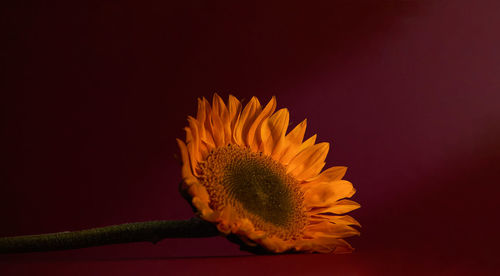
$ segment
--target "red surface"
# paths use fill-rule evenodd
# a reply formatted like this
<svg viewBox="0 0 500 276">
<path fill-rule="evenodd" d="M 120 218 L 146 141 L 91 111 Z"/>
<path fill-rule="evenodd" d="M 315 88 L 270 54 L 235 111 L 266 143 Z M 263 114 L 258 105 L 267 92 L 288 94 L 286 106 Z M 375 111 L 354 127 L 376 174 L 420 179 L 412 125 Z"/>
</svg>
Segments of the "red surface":
<svg viewBox="0 0 500 276">
<path fill-rule="evenodd" d="M 228 271 L 298 273 L 310 267 L 319 274 L 366 275 L 390 273 L 468 274 L 494 272 L 499 255 L 498 206 L 500 167 L 500 22 L 498 1 L 357 1 L 315 3 L 246 4 L 226 2 L 190 1 L 172 6 L 168 1 L 57 3 L 3 3 L 0 18 L 7 29 L 2 42 L 4 66 L 2 122 L 2 179 L 0 187 L 0 236 L 65 231 L 134 221 L 189 218 L 193 213 L 176 191 L 181 172 L 175 138 L 182 137 L 187 115 L 195 114 L 196 98 L 218 92 L 225 97 L 230 93 L 245 100 L 256 94 L 264 102 L 276 94 L 279 107 L 289 107 L 293 125 L 308 117 L 308 136 L 318 132 L 319 140 L 333 143 L 326 165 L 348 165 L 347 177 L 359 191 L 353 198 L 364 206 L 351 214 L 362 223 L 362 237 L 349 239 L 358 251 L 348 256 L 308 255 L 220 258 L 215 256 L 248 255 L 222 238 L 166 240 L 157 245 L 129 244 L 61 252 L 0 256 L 1 274 L 101 274 L 113 272 L 158 274 L 168 270 L 183 274 Z"/>
<path fill-rule="evenodd" d="M 303 254 L 297 255 L 261 256 L 222 257 L 208 258 L 193 258 L 106 260 L 84 260 L 37 262 L 15 262 L 10 264 L 2 271 L 18 275 L 22 274 L 51 275 L 57 274 L 66 275 L 340 275 L 344 276 L 357 275 L 484 275 L 493 274 L 492 266 L 479 266 L 471 262 L 459 263 L 445 263 L 438 259 L 433 259 L 396 252 L 385 252 L 381 250 L 374 254 L 359 253 L 348 255 Z"/>
</svg>

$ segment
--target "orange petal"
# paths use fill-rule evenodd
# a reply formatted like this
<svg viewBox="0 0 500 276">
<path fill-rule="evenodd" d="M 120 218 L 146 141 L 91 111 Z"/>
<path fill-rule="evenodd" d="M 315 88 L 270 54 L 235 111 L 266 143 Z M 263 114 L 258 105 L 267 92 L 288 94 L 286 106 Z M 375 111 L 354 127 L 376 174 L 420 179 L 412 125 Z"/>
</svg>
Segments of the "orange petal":
<svg viewBox="0 0 500 276">
<path fill-rule="evenodd" d="M 197 119 L 202 125 L 205 121 L 206 117 L 207 112 L 206 114 L 204 99 L 205 101 L 204 97 L 203 99 L 198 98 L 198 108 L 197 115 Z"/>
<path fill-rule="evenodd" d="M 209 195 L 205 187 L 202 185 L 198 183 L 192 184 L 194 185 L 189 186 L 188 190 L 189 194 L 193 197 L 198 197 L 200 201 L 207 203 L 207 205 L 210 201 Z"/>
<path fill-rule="evenodd" d="M 336 254 L 341 252 L 337 252 L 337 248 L 341 248 L 345 251 L 350 248 L 352 252 L 352 247 L 346 242 L 342 239 L 337 238 L 320 236 L 313 239 L 305 239 L 297 241 L 295 248 L 298 251 L 314 252 L 325 253 L 331 253 L 333 250 Z"/>
<path fill-rule="evenodd" d="M 190 128 L 191 127 L 185 127 L 184 129 L 186 133 L 186 140 L 185 138 L 186 143 L 188 143 L 192 142 L 193 138 L 192 136 L 192 132 Z"/>
<path fill-rule="evenodd" d="M 231 141 L 232 132 L 231 127 L 231 122 L 229 112 L 224 102 L 220 96 L 216 93 L 215 93 L 213 97 L 213 108 L 214 112 L 216 111 L 222 123 L 222 127 L 224 135 L 224 145 L 230 143 Z"/>
<path fill-rule="evenodd" d="M 287 142 L 297 146 L 301 144 L 303 140 L 304 137 L 307 124 L 307 119 L 306 119 L 299 124 L 291 131 L 286 135 L 287 141 Z"/>
<path fill-rule="evenodd" d="M 311 213 L 326 213 L 343 214 L 359 208 L 361 207 L 358 203 L 351 200 L 345 199 L 336 202 L 333 206 L 325 208 L 319 208 L 319 209 L 315 211 L 311 211 Z"/>
<path fill-rule="evenodd" d="M 289 114 L 288 110 L 286 110 L 286 114 L 280 117 L 285 117 L 280 119 L 277 123 L 275 128 L 277 131 L 276 135 L 273 139 L 278 141 L 276 141 L 271 155 L 275 160 L 279 160 L 285 150 L 287 145 L 285 135 L 288 128 L 289 122 Z"/>
<path fill-rule="evenodd" d="M 198 114 L 199 130 L 201 141 L 205 142 L 210 149 L 215 148 L 215 144 L 212 132 L 211 112 L 211 108 L 210 105 L 206 99 L 202 97 L 201 103 L 198 104 L 202 106 L 202 107 L 198 109 Z M 200 110 L 204 110 L 204 115 L 200 115 Z"/>
<path fill-rule="evenodd" d="M 285 133 L 287 129 L 289 121 L 289 113 L 287 109 L 283 108 L 278 111 L 269 118 L 262 126 L 263 129 L 266 129 L 266 131 L 261 133 L 262 147 L 263 152 L 270 155 L 275 151 L 280 151 L 283 149 L 277 149 L 278 143 L 280 139 L 284 139 Z M 279 146 L 282 147 L 283 143 Z"/>
<path fill-rule="evenodd" d="M 309 147 L 314 145 L 316 141 L 317 137 L 317 135 L 315 134 L 300 145 L 297 152 L 299 153 Z"/>
<path fill-rule="evenodd" d="M 259 144 L 255 142 L 256 131 L 257 129 L 265 119 L 269 117 L 274 111 L 276 107 L 276 99 L 274 95 L 269 102 L 262 111 L 256 116 L 254 120 L 251 124 L 248 130 L 248 132 L 246 136 L 246 141 L 247 145 L 249 145 L 252 150 L 257 151 L 258 151 L 258 148 Z M 260 132 L 259 135 L 260 137 Z"/>
<path fill-rule="evenodd" d="M 243 137 L 246 137 L 249 125 L 252 123 L 256 113 L 260 113 L 260 103 L 256 97 L 252 97 L 250 101 L 245 107 L 242 112 L 240 118 L 237 123 L 234 130 L 233 137 L 236 143 L 240 145 L 245 145 L 246 140 L 243 139 Z"/>
<path fill-rule="evenodd" d="M 212 133 L 216 147 L 220 147 L 225 145 L 225 139 L 224 126 L 222 120 L 217 112 L 212 112 L 211 116 L 212 120 Z"/>
<path fill-rule="evenodd" d="M 333 253 L 336 254 L 341 254 L 352 253 L 354 250 L 355 249 L 346 242 L 347 246 L 340 245 L 336 247 Z M 342 240 L 342 241 L 344 240 L 340 239 L 338 240 Z"/>
<path fill-rule="evenodd" d="M 212 210 L 209 206 L 208 203 L 202 200 L 198 197 L 193 197 L 192 202 L 195 207 L 199 212 L 199 214 L 203 219 L 214 223 L 217 217 L 217 213 Z"/>
<path fill-rule="evenodd" d="M 304 120 L 285 136 L 285 142 L 283 146 L 284 148 L 280 156 L 277 156 L 277 160 L 286 165 L 295 156 L 298 151 L 299 146 L 301 145 L 303 140 L 307 124 L 307 120 Z"/>
<path fill-rule="evenodd" d="M 232 137 L 230 138 L 234 137 L 234 132 L 235 126 L 237 123 L 239 119 L 241 111 L 241 104 L 239 100 L 233 96 L 229 95 L 228 105 L 230 122 L 231 122 L 230 128 Z M 235 142 L 233 138 L 232 140 L 234 142 Z"/>
<path fill-rule="evenodd" d="M 329 222 L 325 221 L 320 223 L 308 225 L 304 231 L 304 235 L 312 238 L 317 237 L 322 237 L 343 238 L 361 234 L 359 232 L 359 231 L 352 227 L 347 225 L 337 224 L 333 224 Z"/>
<path fill-rule="evenodd" d="M 296 157 L 296 155 L 305 149 L 309 147 L 314 145 L 316 140 L 317 135 L 314 135 L 301 144 L 292 148 L 290 148 L 290 152 L 281 158 L 281 163 L 287 165 L 291 162 L 292 159 Z"/>
<path fill-rule="evenodd" d="M 309 147 L 298 153 L 296 157 L 291 160 L 287 167 L 287 173 L 290 173 L 300 180 L 305 179 L 311 178 L 319 174 L 319 173 L 326 163 L 324 161 L 327 155 L 329 148 L 329 143 L 324 142 Z"/>
<path fill-rule="evenodd" d="M 217 220 L 218 224 L 217 225 L 219 231 L 225 234 L 229 234 L 234 230 L 236 230 L 234 226 L 237 221 L 237 214 L 235 210 L 229 206 L 226 206 L 225 208 L 220 211 L 220 214 L 218 219 Z"/>
<path fill-rule="evenodd" d="M 194 183 L 192 182 L 197 182 L 197 181 L 192 172 L 192 169 L 190 164 L 188 152 L 187 148 L 185 144 L 182 140 L 178 139 L 176 139 L 178 145 L 181 152 L 181 158 L 183 163 L 181 173 L 184 182 L 188 185 Z"/>
<path fill-rule="evenodd" d="M 267 249 L 275 253 L 281 253 L 290 249 L 290 245 L 288 243 L 281 239 L 277 237 L 272 236 L 268 236 L 260 240 L 260 243 Z"/>
<path fill-rule="evenodd" d="M 191 165 L 193 169 L 193 172 L 196 176 L 197 174 L 196 168 L 199 161 L 201 161 L 201 156 L 199 150 L 200 139 L 198 131 L 198 124 L 197 120 L 190 116 L 188 116 L 188 121 L 190 126 L 192 138 L 191 142 L 187 144 L 187 146 L 191 162 Z"/>
<path fill-rule="evenodd" d="M 324 221 L 328 221 L 332 223 L 346 225 L 355 225 L 359 227 L 361 227 L 360 223 L 352 217 L 348 215 L 341 216 L 328 214 L 314 214 L 316 215 L 312 215 L 310 219 L 319 222 Z"/>
<path fill-rule="evenodd" d="M 310 208 L 326 207 L 330 207 L 337 203 L 339 199 L 350 197 L 353 195 L 355 190 L 351 182 L 344 180 L 338 180 L 331 182 L 324 182 L 316 183 L 304 184 L 302 188 L 304 192 L 304 205 Z"/>
<path fill-rule="evenodd" d="M 347 167 L 343 166 L 334 166 L 336 167 L 331 167 L 327 169 L 317 176 L 307 180 L 309 182 L 313 182 L 311 181 L 318 182 L 330 182 L 338 180 L 340 180 L 345 176 L 347 169 Z"/>
</svg>

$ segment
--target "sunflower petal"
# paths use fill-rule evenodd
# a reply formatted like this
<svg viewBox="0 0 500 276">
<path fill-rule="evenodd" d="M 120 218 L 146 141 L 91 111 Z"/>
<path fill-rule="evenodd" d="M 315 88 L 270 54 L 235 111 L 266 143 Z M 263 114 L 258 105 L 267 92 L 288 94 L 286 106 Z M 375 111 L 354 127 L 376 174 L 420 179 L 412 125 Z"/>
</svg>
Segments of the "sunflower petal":
<svg viewBox="0 0 500 276">
<path fill-rule="evenodd" d="M 307 124 L 307 120 L 304 120 L 285 136 L 284 141 L 283 149 L 280 155 L 275 157 L 277 158 L 275 159 L 286 165 L 295 156 L 298 151 L 299 146 L 301 145 L 303 140 Z"/>
<path fill-rule="evenodd" d="M 289 113 L 287 109 L 283 108 L 278 111 L 269 118 L 262 127 L 268 129 L 268 137 L 262 137 L 262 148 L 263 152 L 269 155 L 273 154 L 274 151 L 276 151 L 276 155 L 278 155 L 278 151 L 282 151 L 283 141 L 279 146 L 281 148 L 277 148 L 280 140 L 284 139 L 285 133 L 289 123 Z"/>
<path fill-rule="evenodd" d="M 199 102 L 198 115 L 199 128 L 200 138 L 203 142 L 207 144 L 207 147 L 211 149 L 215 148 L 215 144 L 212 132 L 211 113 L 211 109 L 210 105 L 206 99 L 202 98 Z"/>
<path fill-rule="evenodd" d="M 345 240 L 333 237 L 321 236 L 322 237 L 317 237 L 313 239 L 309 239 L 299 240 L 295 246 L 295 250 L 300 251 L 313 252 L 326 253 L 330 253 L 333 251 L 336 253 L 343 253 L 352 252 L 353 249 Z M 337 249 L 341 249 L 339 252 L 337 252 Z"/>
<path fill-rule="evenodd" d="M 276 98 L 273 96 L 269 102 L 266 106 L 255 119 L 252 123 L 248 131 L 246 138 L 247 145 L 249 145 L 252 150 L 257 151 L 258 149 L 258 143 L 256 142 L 255 141 L 256 132 L 258 128 L 264 120 L 268 118 L 274 111 L 276 107 Z M 260 137 L 260 132 L 259 135 Z"/>
<path fill-rule="evenodd" d="M 359 203 L 347 199 L 343 199 L 338 201 L 332 206 L 325 208 L 321 208 L 315 211 L 311 211 L 311 213 L 326 213 L 343 214 L 352 211 L 361 207 Z"/>
<path fill-rule="evenodd" d="M 300 145 L 303 141 L 307 124 L 307 119 L 306 119 L 299 124 L 291 131 L 286 136 L 288 144 L 289 143 L 295 146 L 296 146 Z"/>
<path fill-rule="evenodd" d="M 351 182 L 344 180 L 337 180 L 339 181 L 304 184 L 303 190 L 304 192 L 304 205 L 310 207 L 316 208 L 320 207 L 330 207 L 337 203 L 337 201 L 343 198 L 347 198 L 352 196 L 355 191 Z"/>
<path fill-rule="evenodd" d="M 199 149 L 200 139 L 198 132 L 198 125 L 197 120 L 190 116 L 189 115 L 188 120 L 190 126 L 192 138 L 191 142 L 187 144 L 187 146 L 191 162 L 191 167 L 192 165 L 194 175 L 198 175 L 196 169 L 198 162 L 201 161 L 201 157 Z"/>
<path fill-rule="evenodd" d="M 288 165 L 291 161 L 298 154 L 307 148 L 313 146 L 315 143 L 317 136 L 318 135 L 314 135 L 308 139 L 304 142 L 298 146 L 291 148 L 291 149 L 290 153 L 287 154 L 286 159 L 284 155 L 281 159 L 281 163 L 285 165 Z"/>
<path fill-rule="evenodd" d="M 237 123 L 239 119 L 241 111 L 241 104 L 239 100 L 230 94 L 229 97 L 228 104 L 230 124 L 232 142 L 235 142 L 233 136 L 234 136 L 234 132 L 235 126 Z"/>
<path fill-rule="evenodd" d="M 314 145 L 316 141 L 317 137 L 316 133 L 315 135 L 312 136 L 300 145 L 297 152 L 299 153 L 307 148 L 308 148 Z"/>
<path fill-rule="evenodd" d="M 318 175 L 322 168 L 324 167 L 325 163 L 324 161 L 328 152 L 329 148 L 329 143 L 324 142 L 309 147 L 300 152 L 297 156 L 292 159 L 288 165 L 287 169 L 287 173 L 290 173 L 300 180 L 303 179 L 307 179 Z"/>
<path fill-rule="evenodd" d="M 193 139 L 192 136 L 192 132 L 190 128 L 189 127 L 185 127 L 184 129 L 186 133 L 186 143 L 190 143 Z"/>
<path fill-rule="evenodd" d="M 332 223 L 346 225 L 354 225 L 360 227 L 361 227 L 360 223 L 352 217 L 348 215 L 341 216 L 337 215 L 325 214 L 316 214 L 311 216 L 311 219 L 318 222 L 324 221 L 328 221 Z"/>
<path fill-rule="evenodd" d="M 324 237 L 343 238 L 355 235 L 359 235 L 359 231 L 351 226 L 339 224 L 333 224 L 329 222 L 326 221 L 315 224 L 312 224 L 307 226 L 304 231 L 305 235 L 313 238 L 316 237 Z"/>
<path fill-rule="evenodd" d="M 260 113 L 260 103 L 256 97 L 252 97 L 250 101 L 245 107 L 242 112 L 240 118 L 237 123 L 234 130 L 233 137 L 236 143 L 240 145 L 245 145 L 246 141 L 244 138 L 247 135 L 249 126 L 252 123 L 256 113 Z"/>
<path fill-rule="evenodd" d="M 178 139 L 176 139 L 178 145 L 181 153 L 181 158 L 183 163 L 181 172 L 183 180 L 187 185 L 188 185 L 198 181 L 197 180 L 193 175 L 188 152 L 186 145 L 182 140 Z"/>
<path fill-rule="evenodd" d="M 224 141 L 223 145 L 225 145 L 231 142 L 232 134 L 231 126 L 231 122 L 229 112 L 224 102 L 220 96 L 216 93 L 215 93 L 213 97 L 213 106 L 214 114 L 218 114 L 218 116 L 221 122 L 221 128 L 223 129 L 219 130 L 223 133 Z"/>
<path fill-rule="evenodd" d="M 352 253 L 354 250 L 355 249 L 346 242 L 347 246 L 343 245 L 336 246 L 336 247 L 333 253 L 336 254 L 343 254 Z M 339 239 L 337 240 L 341 240 L 343 241 L 345 240 Z"/>
<path fill-rule="evenodd" d="M 313 182 L 311 181 L 318 182 L 330 182 L 338 180 L 340 180 L 345 176 L 347 169 L 347 167 L 343 166 L 335 166 L 327 169 L 322 172 L 317 176 L 307 180 L 309 182 Z"/>
<path fill-rule="evenodd" d="M 269 250 L 276 253 L 281 253 L 289 249 L 289 247 L 287 243 L 278 237 L 270 236 L 271 237 L 267 237 L 261 240 L 261 243 Z"/>
<path fill-rule="evenodd" d="M 199 212 L 200 217 L 206 220 L 211 222 L 215 222 L 217 215 L 209 206 L 207 202 L 204 201 L 198 197 L 193 197 L 192 202 L 195 207 Z"/>
</svg>

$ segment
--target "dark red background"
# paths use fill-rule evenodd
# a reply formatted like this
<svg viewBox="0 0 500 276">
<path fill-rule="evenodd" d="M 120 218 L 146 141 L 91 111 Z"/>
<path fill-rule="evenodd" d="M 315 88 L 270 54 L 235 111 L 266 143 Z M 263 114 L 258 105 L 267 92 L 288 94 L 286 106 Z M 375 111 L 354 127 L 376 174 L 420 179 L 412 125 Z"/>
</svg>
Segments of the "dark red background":
<svg viewBox="0 0 500 276">
<path fill-rule="evenodd" d="M 275 94 L 280 107 L 289 107 L 293 126 L 307 117 L 309 136 L 318 132 L 319 140 L 333 143 L 326 165 L 348 165 L 347 177 L 359 191 L 353 198 L 364 206 L 351 214 L 363 224 L 361 237 L 349 239 L 357 250 L 349 256 L 308 255 L 220 258 L 215 257 L 248 255 L 223 238 L 164 240 L 157 245 L 129 244 L 60 252 L 0 256 L 0 270 L 14 274 L 32 273 L 103 274 L 181 273 L 302 273 L 354 275 L 421 272 L 451 274 L 493 272 L 499 254 L 498 219 L 500 160 L 500 5 L 498 1 L 450 1 L 356 0 L 303 3 L 244 3 L 237 1 L 180 1 L 178 5 L 163 1 L 95 1 L 27 4 L 16 1 L 1 4 L 2 38 L 2 178 L 0 188 L 0 236 L 64 231 L 136 221 L 189 218 L 192 213 L 187 203 L 179 196 L 180 166 L 175 138 L 182 137 L 187 115 L 195 114 L 197 96 L 210 97 L 215 92 L 248 100 L 253 94 L 266 103 Z"/>
</svg>

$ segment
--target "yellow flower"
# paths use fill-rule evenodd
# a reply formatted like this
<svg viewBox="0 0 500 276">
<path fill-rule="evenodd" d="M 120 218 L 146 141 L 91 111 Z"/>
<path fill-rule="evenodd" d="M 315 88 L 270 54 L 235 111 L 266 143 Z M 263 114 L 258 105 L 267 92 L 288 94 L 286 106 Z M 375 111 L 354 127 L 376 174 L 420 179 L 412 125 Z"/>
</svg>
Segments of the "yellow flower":
<svg viewBox="0 0 500 276">
<path fill-rule="evenodd" d="M 254 96 L 244 108 L 238 99 L 230 95 L 227 105 L 216 93 L 211 106 L 205 98 L 198 100 L 198 110 L 197 117 L 188 117 L 189 126 L 185 128 L 186 134 L 186 141 L 177 140 L 181 152 L 183 164 L 182 171 L 183 182 L 182 189 L 190 195 L 192 204 L 202 219 L 215 223 L 219 231 L 227 235 L 236 235 L 241 241 L 250 246 L 260 246 L 272 252 L 278 253 L 288 251 L 345 253 L 354 250 L 343 238 L 360 234 L 352 225 L 361 226 L 353 217 L 344 214 L 361 206 L 357 203 L 348 199 L 356 192 L 351 183 L 342 179 L 346 171 L 346 167 L 332 167 L 322 171 L 329 148 L 329 143 L 315 143 L 316 135 L 303 142 L 306 125 L 306 119 L 287 134 L 289 122 L 289 114 L 286 108 L 276 111 L 276 100 L 274 96 L 264 108 Z"/>
</svg>

